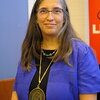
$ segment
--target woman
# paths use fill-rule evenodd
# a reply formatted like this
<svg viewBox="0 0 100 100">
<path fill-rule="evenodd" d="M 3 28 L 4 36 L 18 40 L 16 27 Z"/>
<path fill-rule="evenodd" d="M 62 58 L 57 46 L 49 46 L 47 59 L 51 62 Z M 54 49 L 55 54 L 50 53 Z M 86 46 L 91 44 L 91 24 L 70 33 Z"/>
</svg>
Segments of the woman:
<svg viewBox="0 0 100 100">
<path fill-rule="evenodd" d="M 96 100 L 97 96 L 96 97 L 96 93 L 100 91 L 100 86 L 99 69 L 97 61 L 90 47 L 80 40 L 76 35 L 71 25 L 70 21 L 69 12 L 65 1 L 63 0 L 36 0 L 36 1 L 32 10 L 32 12 L 26 36 L 22 45 L 22 54 L 20 64 L 19 62 L 16 78 L 13 95 L 12 96 L 12 100 L 65 100 Z"/>
</svg>

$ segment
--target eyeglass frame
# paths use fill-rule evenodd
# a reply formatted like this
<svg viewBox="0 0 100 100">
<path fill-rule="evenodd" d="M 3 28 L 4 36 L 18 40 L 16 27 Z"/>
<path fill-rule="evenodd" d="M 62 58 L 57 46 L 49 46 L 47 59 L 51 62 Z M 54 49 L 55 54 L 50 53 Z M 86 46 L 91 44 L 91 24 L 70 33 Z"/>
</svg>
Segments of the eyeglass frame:
<svg viewBox="0 0 100 100">
<path fill-rule="evenodd" d="M 51 10 L 49 10 L 45 8 L 42 8 L 37 10 L 37 14 L 40 14 L 40 11 L 45 10 L 46 12 L 44 14 L 45 16 L 43 17 L 47 17 L 49 13 L 49 12 L 53 12 L 51 13 L 56 16 L 57 15 L 59 15 L 65 11 L 61 8 L 54 8 Z M 57 12 L 57 13 L 53 11 L 58 10 L 62 12 L 60 13 Z M 41 13 L 41 17 L 42 15 L 43 13 Z"/>
</svg>

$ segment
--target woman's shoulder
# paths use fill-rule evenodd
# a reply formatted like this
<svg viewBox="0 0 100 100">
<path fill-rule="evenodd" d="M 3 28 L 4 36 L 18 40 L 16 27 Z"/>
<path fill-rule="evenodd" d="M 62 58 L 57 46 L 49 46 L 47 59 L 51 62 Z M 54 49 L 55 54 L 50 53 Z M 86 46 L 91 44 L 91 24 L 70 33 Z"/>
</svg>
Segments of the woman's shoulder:
<svg viewBox="0 0 100 100">
<path fill-rule="evenodd" d="M 73 38 L 72 41 L 73 50 L 76 51 L 84 53 L 87 53 L 89 49 L 90 51 L 91 49 L 91 47 L 83 41 L 75 38 Z"/>
<path fill-rule="evenodd" d="M 91 48 L 93 47 L 91 47 L 87 44 L 81 40 L 76 39 L 72 39 L 73 50 L 73 54 L 74 54 L 76 58 L 77 56 L 78 62 L 78 63 L 82 63 L 87 62 L 91 63 L 92 61 L 92 65 L 94 62 L 94 66 L 98 66 L 98 62 L 96 56 L 96 52 Z"/>
<path fill-rule="evenodd" d="M 17 73 L 24 73 L 24 70 L 22 68 L 21 60 L 19 60 L 17 66 Z"/>
</svg>

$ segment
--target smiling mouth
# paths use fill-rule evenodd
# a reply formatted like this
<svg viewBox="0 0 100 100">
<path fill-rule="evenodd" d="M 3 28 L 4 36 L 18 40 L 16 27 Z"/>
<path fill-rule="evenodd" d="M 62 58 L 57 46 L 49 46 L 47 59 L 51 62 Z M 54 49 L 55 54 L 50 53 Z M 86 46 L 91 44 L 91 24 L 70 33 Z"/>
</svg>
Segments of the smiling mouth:
<svg viewBox="0 0 100 100">
<path fill-rule="evenodd" d="M 47 27 L 51 27 L 51 28 L 56 26 L 56 24 L 43 24 Z"/>
</svg>

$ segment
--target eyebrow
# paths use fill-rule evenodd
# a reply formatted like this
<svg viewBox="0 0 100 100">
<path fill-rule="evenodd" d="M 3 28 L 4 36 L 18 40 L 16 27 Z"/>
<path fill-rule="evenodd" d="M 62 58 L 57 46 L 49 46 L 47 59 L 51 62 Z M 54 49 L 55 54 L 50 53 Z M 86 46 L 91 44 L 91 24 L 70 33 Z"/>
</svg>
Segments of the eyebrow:
<svg viewBox="0 0 100 100">
<path fill-rule="evenodd" d="M 62 9 L 64 8 L 57 7 L 53 7 L 53 9 Z M 42 7 L 39 9 L 49 9 L 46 7 Z"/>
</svg>

